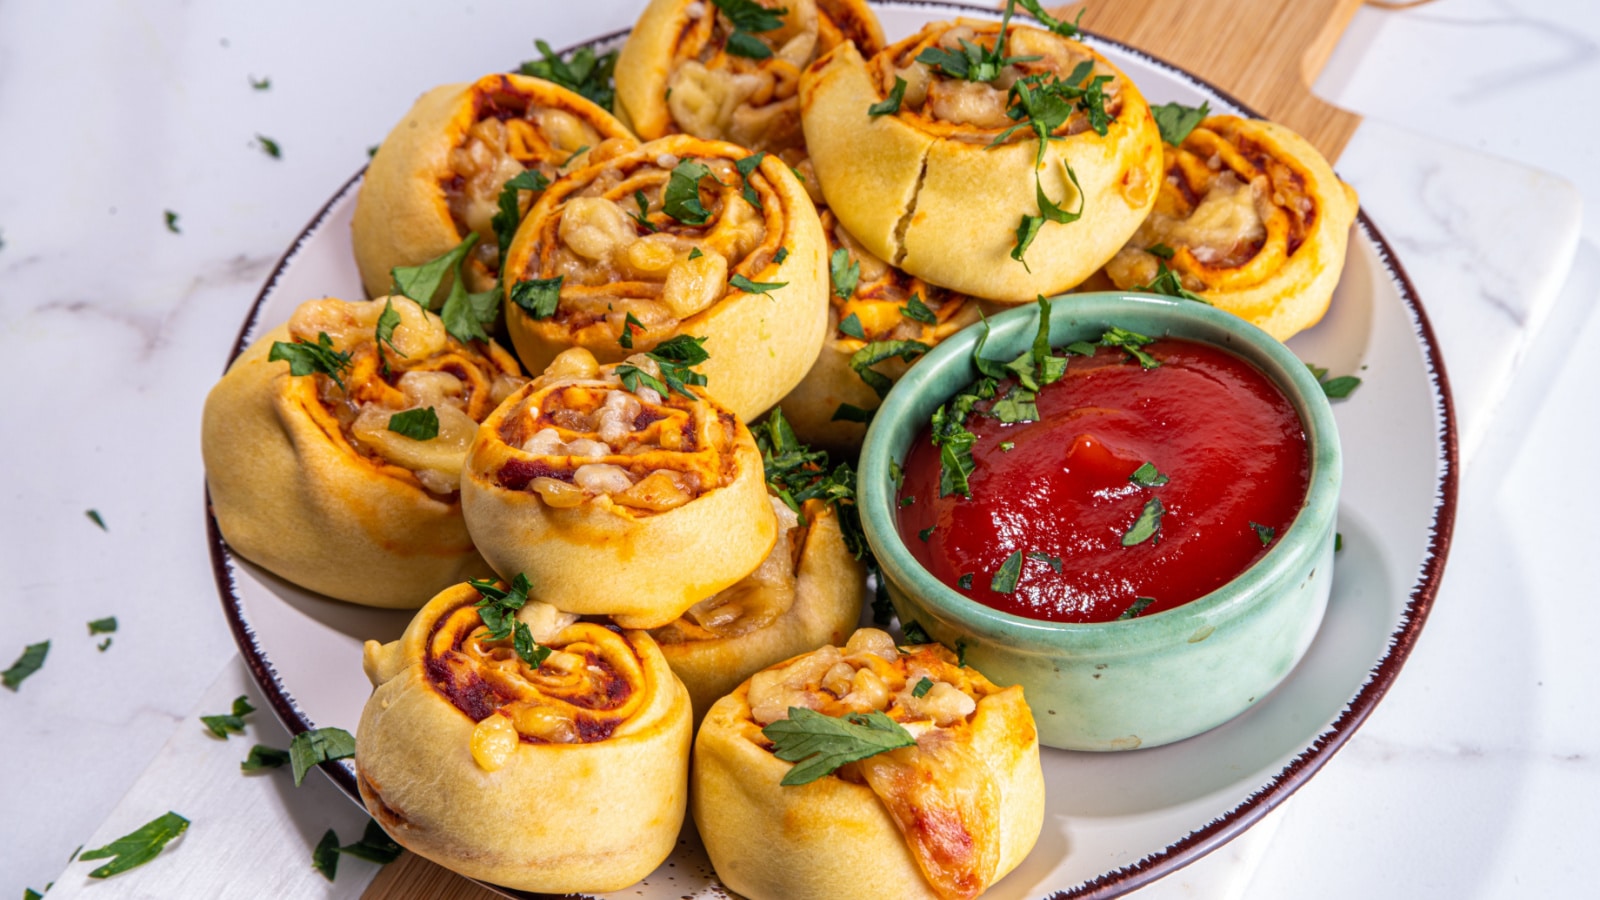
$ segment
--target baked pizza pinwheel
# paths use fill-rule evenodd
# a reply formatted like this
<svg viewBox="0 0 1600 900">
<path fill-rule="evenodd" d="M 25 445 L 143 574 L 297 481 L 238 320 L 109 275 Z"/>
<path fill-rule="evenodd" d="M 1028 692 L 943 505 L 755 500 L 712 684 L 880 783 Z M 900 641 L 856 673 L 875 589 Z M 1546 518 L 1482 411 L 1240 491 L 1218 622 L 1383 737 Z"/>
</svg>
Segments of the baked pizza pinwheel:
<svg viewBox="0 0 1600 900">
<path fill-rule="evenodd" d="M 594 160 L 546 189 L 522 223 L 505 262 L 506 322 L 518 354 L 530 371 L 539 371 L 566 347 L 583 347 L 603 362 L 614 362 L 683 333 L 704 337 L 711 360 L 701 369 L 718 399 L 745 421 L 765 411 L 802 379 L 822 344 L 827 316 L 826 246 L 815 208 L 789 166 L 770 154 L 750 152 L 730 144 L 675 134 L 622 154 Z"/>
<path fill-rule="evenodd" d="M 877 18 L 864 0 L 784 0 L 780 3 L 757 3 L 752 0 L 651 0 L 618 56 L 615 74 L 618 115 L 646 140 L 681 132 L 703 138 L 728 141 L 757 150 L 777 153 L 802 147 L 798 89 L 800 73 L 819 56 L 841 43 L 852 41 L 869 55 L 882 47 L 883 37 Z"/>
<path fill-rule="evenodd" d="M 690 699 L 647 634 L 577 620 L 529 597 L 525 580 L 508 584 L 471 583 L 448 588 L 426 604 L 396 643 L 366 642 L 364 668 L 376 688 L 360 715 L 355 758 L 359 791 L 371 816 L 404 847 L 467 876 L 523 890 L 557 893 L 618 890 L 643 878 L 666 858 L 676 843 L 684 813 L 691 729 Z"/>
<path fill-rule="evenodd" d="M 1116 67 L 1084 44 L 1038 28 L 959 19 L 934 24 L 868 58 L 848 44 L 837 47 L 802 74 L 801 91 L 806 144 L 830 209 L 870 253 L 929 282 L 989 300 L 1016 304 L 1068 289 L 1099 269 L 1133 234 L 1154 203 L 1162 163 L 1159 132 L 1141 92 Z"/>
<path fill-rule="evenodd" d="M 761 456 L 747 427 L 702 388 L 692 386 L 668 351 L 693 345 L 687 335 L 649 355 L 638 354 L 622 364 L 600 367 L 590 353 L 577 347 L 563 354 L 539 377 L 511 396 L 484 421 L 472 445 L 461 492 L 467 526 L 484 557 L 500 573 L 527 573 L 542 599 L 567 612 L 610 616 L 626 627 L 654 628 L 671 622 L 697 603 L 733 585 L 758 567 L 777 541 L 777 524 L 765 488 Z"/>
<path fill-rule="evenodd" d="M 732 586 L 700 602 L 671 623 L 651 631 L 668 662 L 690 693 L 697 722 L 714 702 L 758 670 L 819 646 L 843 642 L 859 621 L 865 597 L 865 567 L 846 546 L 837 510 L 825 501 L 813 500 L 802 505 L 803 519 L 775 496 L 771 503 L 779 524 L 779 538 L 770 554 L 755 570 Z"/>
<path fill-rule="evenodd" d="M 240 355 L 206 399 L 202 424 L 202 448 L 212 508 L 224 539 L 243 557 L 296 584 L 338 599 L 379 607 L 416 608 L 444 586 L 490 572 L 467 535 L 459 500 L 460 473 L 481 420 L 526 381 L 512 356 L 492 342 L 461 342 L 450 336 L 440 318 L 407 299 L 384 297 L 360 303 L 327 298 L 302 303 L 287 324 L 269 332 Z"/>
<path fill-rule="evenodd" d="M 493 74 L 470 84 L 443 85 L 424 94 L 389 134 L 368 165 L 351 222 L 354 253 L 368 295 L 379 296 L 392 291 L 391 268 L 420 265 L 451 250 L 472 232 L 479 236 L 463 269 L 469 291 L 482 292 L 494 286 L 503 248 L 496 232 L 513 233 L 517 219 L 495 223 L 504 215 L 501 198 L 511 180 L 517 215 L 528 208 L 541 185 L 583 162 L 584 152 L 612 139 L 633 146 L 637 139 L 609 112 L 576 93 L 546 80 L 515 74 Z"/>
<path fill-rule="evenodd" d="M 821 217 L 830 248 L 830 329 L 821 352 L 803 381 L 780 402 L 781 409 L 800 440 L 833 453 L 850 453 L 859 449 L 870 413 L 880 405 L 883 396 L 916 358 L 952 334 L 980 320 L 980 303 L 971 297 L 936 286 L 885 263 L 857 242 L 838 222 L 831 210 L 823 209 Z"/>
<path fill-rule="evenodd" d="M 872 872 L 870 895 L 889 898 L 972 898 L 1016 867 L 1036 842 L 1042 825 L 1044 788 L 1035 724 L 1019 687 L 999 689 L 937 644 L 899 650 L 885 632 L 863 628 L 842 648 L 829 646 L 760 672 L 712 707 L 695 738 L 690 810 L 719 878 L 732 890 L 753 900 L 819 900 L 862 895 L 862 873 Z"/>
<path fill-rule="evenodd" d="M 1359 207 L 1355 190 L 1339 180 L 1323 156 L 1299 135 L 1276 123 L 1221 115 L 1205 118 L 1177 146 L 1165 145 L 1165 173 L 1154 210 L 1126 247 L 1107 264 L 1106 273 L 1118 289 L 1147 289 L 1159 278 L 1176 278 L 1182 289 L 1199 294 L 1209 302 L 1249 320 L 1281 341 L 1319 321 L 1328 307 L 1343 266 L 1350 229 Z"/>
</svg>

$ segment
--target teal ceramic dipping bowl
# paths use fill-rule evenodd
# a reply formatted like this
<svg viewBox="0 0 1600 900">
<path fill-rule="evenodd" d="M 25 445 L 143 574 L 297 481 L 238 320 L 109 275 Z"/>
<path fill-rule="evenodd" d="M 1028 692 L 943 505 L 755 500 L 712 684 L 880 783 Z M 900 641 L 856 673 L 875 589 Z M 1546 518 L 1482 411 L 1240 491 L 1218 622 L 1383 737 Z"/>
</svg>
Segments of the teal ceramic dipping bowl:
<svg viewBox="0 0 1600 900">
<path fill-rule="evenodd" d="M 1147 295 L 1101 293 L 1063 296 L 1052 302 L 1050 341 L 1058 347 L 1077 340 L 1095 341 L 1111 325 L 1148 335 L 1185 338 L 1225 348 L 1260 368 L 1287 396 L 1306 429 L 1311 464 L 1308 491 L 1302 510 L 1261 559 L 1222 588 L 1178 608 L 1123 621 L 1100 623 L 1054 623 L 1003 613 L 967 598 L 929 574 L 900 540 L 890 463 L 899 464 L 939 405 L 979 377 L 971 356 L 983 329 L 977 325 L 950 337 L 919 361 L 890 391 L 866 434 L 859 469 L 859 504 L 866 537 L 879 562 L 889 594 L 902 622 L 917 621 L 933 639 L 953 648 L 963 643 L 966 661 L 996 683 L 1022 685 L 1045 746 L 1098 751 L 1157 746 L 1190 737 L 1229 721 L 1266 696 L 1300 660 L 1320 625 L 1330 593 L 1341 460 L 1338 435 L 1329 405 L 1315 378 L 1285 346 L 1240 318 L 1200 303 Z M 1028 350 L 1037 331 L 1039 307 L 1033 304 L 992 317 L 984 357 L 1010 360 Z"/>
</svg>

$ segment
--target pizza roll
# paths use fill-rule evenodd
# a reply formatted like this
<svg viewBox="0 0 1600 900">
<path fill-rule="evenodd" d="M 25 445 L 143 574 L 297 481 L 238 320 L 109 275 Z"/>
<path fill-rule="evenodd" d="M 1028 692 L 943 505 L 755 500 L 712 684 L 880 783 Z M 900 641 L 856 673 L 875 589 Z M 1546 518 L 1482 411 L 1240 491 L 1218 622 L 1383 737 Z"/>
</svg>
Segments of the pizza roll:
<svg viewBox="0 0 1600 900">
<path fill-rule="evenodd" d="M 774 153 L 798 149 L 803 143 L 798 85 L 801 71 L 819 56 L 843 42 L 853 42 L 869 55 L 882 47 L 884 37 L 875 15 L 864 0 L 785 0 L 760 4 L 719 4 L 712 0 L 651 0 L 619 54 L 615 72 L 618 114 L 646 141 L 679 132 Z M 731 17 L 728 8 L 743 5 L 739 15 Z"/>
<path fill-rule="evenodd" d="M 779 403 L 800 441 L 837 453 L 850 454 L 859 449 L 867 428 L 863 419 L 880 405 L 883 395 L 918 356 L 981 317 L 981 304 L 970 296 L 938 287 L 888 264 L 867 250 L 840 225 L 831 210 L 823 209 L 821 217 L 830 248 L 830 328 L 821 353 L 802 382 Z"/>
<path fill-rule="evenodd" d="M 803 73 L 801 90 L 807 148 L 830 207 L 850 233 L 872 254 L 929 282 L 989 300 L 1018 303 L 1065 290 L 1093 273 L 1117 252 L 1143 220 L 1154 202 L 1161 166 L 1160 134 L 1145 100 L 1129 79 L 1092 48 L 1037 28 L 967 20 L 935 23 L 867 59 L 852 45 L 839 46 Z M 989 81 L 966 80 L 927 60 L 946 59 L 948 67 L 977 76 L 986 68 L 962 63 L 969 53 L 989 55 L 1004 33 L 1006 62 Z M 1035 127 L 1049 136 L 1041 148 Z"/>
<path fill-rule="evenodd" d="M 702 368 L 716 397 L 746 421 L 766 410 L 801 380 L 822 346 L 827 314 L 826 246 L 815 208 L 789 167 L 771 154 L 754 154 L 733 145 L 676 134 L 576 170 L 551 186 L 527 215 L 511 246 L 506 269 L 506 322 L 517 352 L 530 371 L 540 370 L 566 347 L 584 347 L 603 362 L 614 362 L 682 333 L 704 337 L 711 360 Z"/>
<path fill-rule="evenodd" d="M 698 603 L 673 622 L 651 631 L 669 664 L 689 691 L 697 722 L 713 704 L 756 671 L 822 645 L 842 643 L 859 622 L 866 592 L 865 567 L 846 546 L 836 508 L 822 500 L 812 500 L 803 505 L 804 520 L 775 496 L 770 500 L 779 524 L 779 537 L 771 552 L 754 571 L 730 587 Z"/>
<path fill-rule="evenodd" d="M 616 890 L 636 882 L 662 863 L 676 844 L 684 813 L 691 728 L 690 699 L 647 634 L 577 620 L 535 600 L 524 603 L 497 639 L 475 605 L 509 591 L 504 583 L 484 593 L 467 583 L 440 592 L 418 613 L 399 640 L 385 645 L 367 641 L 363 665 L 376 688 L 363 709 L 356 738 L 357 787 L 370 814 L 405 848 L 469 877 L 523 890 L 554 893 Z"/>
<path fill-rule="evenodd" d="M 719 878 L 732 890 L 753 900 L 806 900 L 860 896 L 862 872 L 872 872 L 872 896 L 891 898 L 973 898 L 1020 864 L 1036 841 L 1043 822 L 1043 780 L 1034 721 L 1018 687 L 999 689 L 975 671 L 957 665 L 953 654 L 936 644 L 898 650 L 886 632 L 862 628 L 843 648 L 829 646 L 762 671 L 712 707 L 696 737 L 691 782 L 691 812 Z M 796 708 L 859 723 L 884 714 L 903 729 L 911 744 L 850 763 L 807 783 L 781 784 L 798 766 L 779 758 L 775 724 L 791 718 Z"/>
<path fill-rule="evenodd" d="M 1317 323 L 1325 312 L 1342 271 L 1350 229 L 1359 207 L 1355 191 L 1338 179 L 1325 159 L 1310 143 L 1280 124 L 1231 116 L 1211 116 L 1202 121 L 1177 147 L 1165 145 L 1165 174 L 1154 210 L 1126 247 L 1106 265 L 1106 272 L 1118 289 L 1135 290 L 1148 286 L 1160 276 L 1163 265 L 1178 276 L 1183 288 L 1251 322 L 1281 341 Z"/>
<path fill-rule="evenodd" d="M 202 423 L 202 448 L 212 508 L 223 537 L 238 554 L 296 584 L 332 597 L 370 606 L 416 608 L 444 586 L 490 572 L 469 539 L 458 494 L 462 468 L 479 423 L 525 381 L 513 357 L 494 343 L 463 343 L 448 335 L 441 320 L 404 297 L 355 302 L 326 298 L 302 303 L 286 325 L 275 328 L 241 354 L 206 399 Z"/>
<path fill-rule="evenodd" d="M 388 135 L 369 164 L 357 198 L 352 225 L 353 248 L 365 288 L 371 297 L 390 293 L 393 267 L 420 265 L 454 248 L 471 232 L 479 235 L 464 269 L 469 291 L 490 290 L 499 274 L 501 251 L 493 221 L 500 212 L 500 197 L 507 182 L 531 169 L 548 181 L 585 160 L 581 152 L 613 139 L 631 146 L 638 143 L 620 121 L 590 100 L 551 82 L 516 74 L 493 74 L 470 84 L 447 84 L 425 93 Z M 519 213 L 531 206 L 535 191 L 518 191 Z"/>
<path fill-rule="evenodd" d="M 747 427 L 701 388 L 687 388 L 697 400 L 672 389 L 661 395 L 641 380 L 631 389 L 621 378 L 632 369 L 663 378 L 656 360 L 639 354 L 623 364 L 601 367 L 587 351 L 576 348 L 562 355 L 538 378 L 513 395 L 486 419 L 472 444 L 462 495 L 467 525 L 484 557 L 501 574 L 526 572 L 544 600 L 567 612 L 611 616 L 626 627 L 652 628 L 669 623 L 698 602 L 736 583 L 759 565 L 776 543 L 777 524 L 766 494 L 761 456 Z"/>
</svg>

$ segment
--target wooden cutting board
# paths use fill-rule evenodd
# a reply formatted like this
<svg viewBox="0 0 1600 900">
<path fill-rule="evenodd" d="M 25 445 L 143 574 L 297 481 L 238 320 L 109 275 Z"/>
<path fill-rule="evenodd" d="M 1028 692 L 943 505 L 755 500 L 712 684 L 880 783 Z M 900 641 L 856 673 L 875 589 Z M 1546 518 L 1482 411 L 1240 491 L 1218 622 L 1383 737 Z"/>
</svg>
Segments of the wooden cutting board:
<svg viewBox="0 0 1600 900">
<path fill-rule="evenodd" d="M 1361 117 L 1318 100 L 1309 89 L 1363 0 L 1094 0 L 1054 7 L 1054 14 L 1070 20 L 1085 8 L 1081 24 L 1086 30 L 1122 41 L 1206 79 L 1268 117 L 1304 135 L 1331 160 L 1335 160 L 1359 124 Z M 493 900 L 497 894 L 420 857 L 408 854 L 383 869 L 364 893 L 363 900 Z"/>
</svg>

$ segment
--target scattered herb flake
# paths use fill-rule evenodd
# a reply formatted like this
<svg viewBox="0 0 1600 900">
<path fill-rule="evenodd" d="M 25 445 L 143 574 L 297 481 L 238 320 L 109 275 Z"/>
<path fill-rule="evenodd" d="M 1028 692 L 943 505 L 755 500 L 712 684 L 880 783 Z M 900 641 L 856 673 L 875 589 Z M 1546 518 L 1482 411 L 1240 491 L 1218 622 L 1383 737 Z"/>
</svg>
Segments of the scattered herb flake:
<svg viewBox="0 0 1600 900">
<path fill-rule="evenodd" d="M 424 407 L 397 412 L 389 417 L 386 430 L 416 441 L 427 441 L 435 439 L 439 432 L 439 420 L 434 407 Z"/>
<path fill-rule="evenodd" d="M 402 854 L 402 847 L 396 842 L 373 820 L 369 819 L 360 842 L 339 847 L 337 852 L 350 855 L 380 865 L 385 865 L 397 859 Z"/>
<path fill-rule="evenodd" d="M 1079 25 L 1085 10 L 1080 8 L 1076 19 L 1072 22 L 1057 19 L 1044 10 L 1039 0 L 1017 0 L 1018 4 L 1049 30 L 1063 37 L 1075 39 L 1081 36 Z"/>
<path fill-rule="evenodd" d="M 111 859 L 111 861 L 90 872 L 89 878 L 102 879 L 119 874 L 148 862 L 161 852 L 168 843 L 183 834 L 191 822 L 187 819 L 171 811 L 103 847 L 80 853 L 79 860 Z"/>
<path fill-rule="evenodd" d="M 874 117 L 898 114 L 908 83 L 902 78 L 896 75 L 894 84 L 887 97 L 882 101 L 872 104 L 868 109 L 869 116 Z"/>
<path fill-rule="evenodd" d="M 894 383 L 889 377 L 870 368 L 892 357 L 898 357 L 905 362 L 910 362 L 931 349 L 928 345 L 917 341 L 900 340 L 870 342 L 852 354 L 849 361 L 850 368 L 881 398 L 885 396 Z"/>
<path fill-rule="evenodd" d="M 270 77 L 265 77 L 258 79 L 251 75 L 249 78 L 249 82 L 252 88 L 259 91 L 269 90 L 271 86 Z"/>
<path fill-rule="evenodd" d="M 1155 119 L 1163 142 L 1178 147 L 1189 135 L 1210 113 L 1208 102 L 1203 101 L 1199 107 L 1191 107 L 1175 102 L 1150 107 Z"/>
<path fill-rule="evenodd" d="M 1160 472 L 1152 462 L 1146 461 L 1139 466 L 1129 477 L 1130 482 L 1141 487 L 1152 488 L 1164 485 L 1169 482 L 1169 477 L 1165 474 Z"/>
<path fill-rule="evenodd" d="M 614 98 L 613 73 L 618 55 L 617 50 L 598 56 L 591 46 L 580 47 L 565 59 L 542 40 L 536 40 L 535 44 L 542 59 L 522 62 L 519 73 L 553 82 L 577 93 L 607 110 L 612 110 Z"/>
<path fill-rule="evenodd" d="M 873 411 L 848 403 L 840 403 L 829 421 L 845 421 L 861 423 L 868 423 L 872 419 Z"/>
<path fill-rule="evenodd" d="M 287 361 L 290 365 L 290 375 L 303 376 L 320 372 L 332 378 L 342 391 L 345 387 L 340 375 L 350 368 L 350 352 L 335 351 L 332 341 L 325 332 L 319 332 L 316 344 L 298 339 L 291 343 L 280 341 L 275 341 L 269 352 L 268 361 Z"/>
<path fill-rule="evenodd" d="M 1054 556 L 1040 551 L 1032 551 L 1028 553 L 1028 558 L 1038 561 L 1045 562 L 1055 573 L 1060 574 L 1063 570 L 1063 560 L 1059 557 Z"/>
<path fill-rule="evenodd" d="M 664 395 L 675 392 L 691 400 L 699 400 L 698 396 L 688 390 L 688 385 L 706 385 L 706 375 L 693 371 L 692 367 L 709 359 L 709 355 L 702 346 L 706 338 L 680 333 L 644 355 L 656 362 L 660 374 L 658 378 L 632 364 L 619 365 L 614 371 L 628 390 L 636 392 L 641 383 Z"/>
<path fill-rule="evenodd" d="M 1162 243 L 1157 243 L 1146 248 L 1146 252 L 1163 260 L 1170 261 L 1175 255 L 1173 248 Z"/>
<path fill-rule="evenodd" d="M 1021 573 L 1023 554 L 1022 550 L 1016 550 L 1006 558 L 991 579 L 990 589 L 997 593 L 1009 594 L 1014 593 Z"/>
<path fill-rule="evenodd" d="M 489 629 L 487 639 L 493 641 L 503 640 L 511 636 L 516 611 L 526 605 L 531 584 L 525 573 L 518 573 L 506 588 L 499 587 L 500 582 L 472 580 L 467 583 L 481 595 L 475 606 L 479 611 L 482 622 Z"/>
<path fill-rule="evenodd" d="M 1120 348 L 1139 362 L 1142 368 L 1151 369 L 1158 367 L 1161 363 L 1142 349 L 1156 339 L 1117 327 L 1112 327 L 1103 333 L 1099 342 L 1101 346 Z"/>
<path fill-rule="evenodd" d="M 282 154 L 280 146 L 276 141 L 258 133 L 256 137 L 263 151 L 269 156 L 274 159 L 280 159 Z"/>
<path fill-rule="evenodd" d="M 933 526 L 929 526 L 918 531 L 918 538 L 924 542 L 927 542 L 936 528 Z"/>
<path fill-rule="evenodd" d="M 619 345 L 626 349 L 634 349 L 634 328 L 643 331 L 646 327 L 630 312 L 626 312 L 622 332 L 618 340 Z"/>
<path fill-rule="evenodd" d="M 908 495 L 900 499 L 899 504 L 900 507 L 904 508 L 915 504 L 916 500 L 915 496 Z"/>
<path fill-rule="evenodd" d="M 254 707 L 249 703 L 247 696 L 241 695 L 233 701 L 231 713 L 201 716 L 200 720 L 212 734 L 225 741 L 231 733 L 243 733 L 245 727 L 244 716 L 254 711 Z"/>
<path fill-rule="evenodd" d="M 962 589 L 971 589 L 974 578 L 973 573 L 962 574 L 958 579 L 958 586 Z"/>
<path fill-rule="evenodd" d="M 523 190 L 537 194 L 542 192 L 549 186 L 549 180 L 536 169 L 527 169 L 507 180 L 502 186 L 498 199 L 498 211 L 491 220 L 491 226 L 496 236 L 499 253 L 498 259 L 503 260 L 507 257 L 509 249 L 522 218 L 520 195 Z"/>
<path fill-rule="evenodd" d="M 1346 375 L 1333 378 L 1321 383 L 1325 395 L 1330 399 L 1345 399 L 1361 384 L 1361 378 L 1351 375 Z"/>
<path fill-rule="evenodd" d="M 1137 597 L 1134 602 L 1117 617 L 1118 620 L 1127 620 L 1135 618 L 1142 614 L 1149 606 L 1155 602 L 1154 598 L 1150 597 Z"/>
<path fill-rule="evenodd" d="M 860 267 L 859 262 L 853 261 L 848 249 L 841 247 L 833 251 L 830 258 L 830 280 L 833 286 L 833 293 L 841 299 L 848 300 L 855 292 L 859 283 Z"/>
<path fill-rule="evenodd" d="M 733 287 L 750 294 L 766 294 L 787 286 L 788 282 L 753 282 L 742 274 L 735 274 L 729 280 L 729 284 Z"/>
<path fill-rule="evenodd" d="M 699 247 L 693 247 L 688 255 L 687 259 L 691 260 L 699 258 L 704 255 Z M 780 248 L 780 254 L 785 253 L 787 248 Z M 775 261 L 781 262 L 780 258 L 775 257 Z"/>
<path fill-rule="evenodd" d="M 166 229 L 173 234 L 182 234 L 178 224 L 179 220 L 179 214 L 171 210 L 164 210 L 164 220 Z"/>
<path fill-rule="evenodd" d="M 515 620 L 513 628 L 513 640 L 515 653 L 532 669 L 537 670 L 553 651 L 549 647 L 542 645 L 535 641 L 528 626 L 520 620 Z"/>
<path fill-rule="evenodd" d="M 546 319 L 554 314 L 558 306 L 560 291 L 564 276 L 559 275 L 550 279 L 531 279 L 519 281 L 512 286 L 510 298 L 513 303 L 536 319 Z"/>
<path fill-rule="evenodd" d="M 932 639 L 917 621 L 913 620 L 903 624 L 902 631 L 905 645 L 915 646 L 933 643 Z"/>
<path fill-rule="evenodd" d="M 108 637 L 96 645 L 99 652 L 104 652 L 109 649 L 113 642 L 113 638 Z"/>
<path fill-rule="evenodd" d="M 752 206 L 758 210 L 763 209 L 759 196 L 750 182 L 750 176 L 760 165 L 766 154 L 762 151 L 735 161 L 735 166 L 742 179 L 741 197 Z"/>
<path fill-rule="evenodd" d="M 773 258 L 773 263 L 781 265 L 787 258 L 790 252 L 788 246 L 783 246 L 778 249 Z"/>
<path fill-rule="evenodd" d="M 1135 522 L 1121 538 L 1122 547 L 1131 547 L 1147 541 L 1158 534 L 1162 518 L 1167 511 L 1159 498 L 1153 497 L 1144 506 Z"/>
<path fill-rule="evenodd" d="M 312 866 L 330 882 L 334 881 L 337 873 L 339 840 L 334 830 L 329 828 L 312 852 Z"/>
<path fill-rule="evenodd" d="M 23 680 L 37 672 L 42 666 L 48 653 L 50 641 L 46 641 L 26 646 L 22 654 L 10 667 L 0 674 L 0 683 L 15 693 Z"/>
<path fill-rule="evenodd" d="M 275 748 L 260 744 L 256 744 L 251 749 L 247 757 L 240 765 L 241 772 L 249 772 L 279 768 L 290 762 L 290 751 Z"/>
<path fill-rule="evenodd" d="M 1341 551 L 1343 546 L 1342 533 L 1336 532 L 1334 546 L 1334 551 L 1337 553 Z"/>
<path fill-rule="evenodd" d="M 119 627 L 115 616 L 90 621 L 87 623 L 88 633 L 92 636 L 94 635 L 115 633 Z"/>
<path fill-rule="evenodd" d="M 1263 546 L 1269 545 L 1276 535 L 1275 528 L 1259 524 L 1253 521 L 1249 521 L 1250 526 L 1254 531 Z"/>
<path fill-rule="evenodd" d="M 1165 262 L 1158 259 L 1157 266 L 1157 273 L 1149 283 L 1134 286 L 1132 289 L 1136 291 L 1161 295 L 1212 305 L 1210 301 L 1203 296 L 1184 288 L 1180 274 L 1166 266 Z"/>
<path fill-rule="evenodd" d="M 665 213 L 683 224 L 694 226 L 705 225 L 710 219 L 710 213 L 703 205 L 700 196 L 699 181 L 711 174 L 709 168 L 703 164 L 690 159 L 682 159 L 671 172 L 668 183 L 663 193 L 662 208 Z"/>
<path fill-rule="evenodd" d="M 789 707 L 787 719 L 776 721 L 762 729 L 763 735 L 774 742 L 773 752 L 779 759 L 796 764 L 779 783 L 786 786 L 806 784 L 832 773 L 840 766 L 895 749 L 915 745 L 915 739 L 900 725 L 881 712 L 851 713 L 841 718 L 836 718 L 802 707 Z"/>
<path fill-rule="evenodd" d="M 925 304 L 917 293 L 913 293 L 908 300 L 906 305 L 901 310 L 902 315 L 906 318 L 922 324 L 932 325 L 937 323 L 937 315 Z"/>
<path fill-rule="evenodd" d="M 966 659 L 966 654 L 968 645 L 965 639 L 957 639 L 954 651 L 957 657 L 957 662 L 958 666 L 963 667 L 967 666 Z"/>
<path fill-rule="evenodd" d="M 92 509 L 85 510 L 85 514 L 89 519 L 92 522 L 103 531 L 109 531 L 100 513 L 96 509 Z"/>
<path fill-rule="evenodd" d="M 853 312 L 840 321 L 838 328 L 839 332 L 858 340 L 865 340 L 866 336 L 862 325 L 856 313 Z"/>
<path fill-rule="evenodd" d="M 928 676 L 923 676 L 912 689 L 912 697 L 921 698 L 925 696 L 933 686 L 933 682 Z"/>
<path fill-rule="evenodd" d="M 999 449 L 1003 452 L 1009 452 L 1015 448 L 1015 443 L 1012 441 L 1004 441 L 999 444 Z"/>
<path fill-rule="evenodd" d="M 335 726 L 304 731 L 294 736 L 289 749 L 290 759 L 296 787 L 301 784 L 307 771 L 321 763 L 351 757 L 355 752 L 355 738 L 348 732 Z"/>
<path fill-rule="evenodd" d="M 788 14 L 788 8 L 770 9 L 752 0 L 712 0 L 718 9 L 722 11 L 733 27 L 726 40 L 725 49 L 729 54 L 754 59 L 766 59 L 772 55 L 772 50 L 754 34 L 779 29 L 783 25 L 781 17 Z"/>
</svg>

